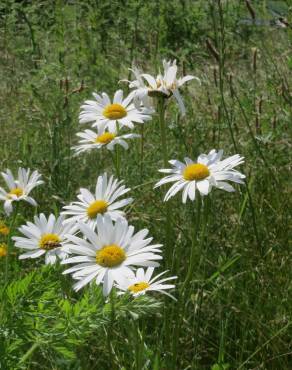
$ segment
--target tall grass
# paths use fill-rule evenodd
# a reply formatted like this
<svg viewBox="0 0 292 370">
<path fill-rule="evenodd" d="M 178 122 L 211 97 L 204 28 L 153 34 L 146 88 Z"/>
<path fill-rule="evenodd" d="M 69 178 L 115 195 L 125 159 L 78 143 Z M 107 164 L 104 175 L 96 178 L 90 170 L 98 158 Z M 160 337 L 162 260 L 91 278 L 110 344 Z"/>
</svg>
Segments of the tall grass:
<svg viewBox="0 0 292 370">
<path fill-rule="evenodd" d="M 97 176 L 104 171 L 115 173 L 110 155 L 98 152 L 72 159 L 70 148 L 76 141 L 79 106 L 94 91 L 115 92 L 119 79 L 128 78 L 128 68 L 134 63 L 156 72 L 162 58 L 176 58 L 182 71 L 201 77 L 202 87 L 191 84 L 183 91 L 188 113 L 182 119 L 175 104 L 168 104 L 165 115 L 168 158 L 194 157 L 213 148 L 224 148 L 226 154 L 239 153 L 245 157 L 243 171 L 247 177 L 246 185 L 232 195 L 214 190 L 206 203 L 182 205 L 178 196 L 165 207 L 162 203 L 164 190 L 153 190 L 153 185 L 159 178 L 158 169 L 165 166 L 159 126 L 159 114 L 143 126 L 143 142 L 131 143 L 129 151 L 121 153 L 120 176 L 131 189 L 135 202 L 129 208 L 129 219 L 137 228 L 148 227 L 156 241 L 164 244 L 167 251 L 167 267 L 178 276 L 176 291 L 177 302 L 154 296 L 132 301 L 115 297 L 114 314 L 112 305 L 105 302 L 99 289 L 93 286 L 77 294 L 72 290 L 70 277 L 61 276 L 62 266 L 48 267 L 38 260 L 18 261 L 18 253 L 13 247 L 9 259 L 9 282 L 1 286 L 0 351 L 0 369 L 7 369 L 247 369 L 288 370 L 291 366 L 291 250 L 289 246 L 289 209 L 290 129 L 292 116 L 291 79 L 292 14 L 289 2 L 205 1 L 73 1 L 46 1 L 18 2 L 7 0 L 0 5 L 0 82 L 1 170 L 20 166 L 36 168 L 44 175 L 46 184 L 34 194 L 40 206 L 37 210 L 21 205 L 14 221 L 18 226 L 39 211 L 58 213 L 63 205 L 74 199 L 80 187 L 93 187 Z M 286 17 L 289 27 L 275 27 L 277 17 Z M 5 261 L 0 259 L 1 281 L 5 281 Z M 164 231 L 167 218 L 169 233 Z M 1 218 L 9 222 L 2 211 Z M 266 21 L 260 26 L 257 20 Z"/>
</svg>

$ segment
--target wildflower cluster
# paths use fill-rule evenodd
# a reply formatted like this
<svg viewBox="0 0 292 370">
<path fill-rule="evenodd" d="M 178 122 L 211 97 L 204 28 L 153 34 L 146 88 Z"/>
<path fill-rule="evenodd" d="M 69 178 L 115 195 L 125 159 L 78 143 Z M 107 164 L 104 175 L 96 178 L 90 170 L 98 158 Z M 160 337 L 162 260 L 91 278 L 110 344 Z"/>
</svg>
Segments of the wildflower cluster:
<svg viewBox="0 0 292 370">
<path fill-rule="evenodd" d="M 81 107 L 81 112 L 79 116 L 79 120 L 80 124 L 91 123 L 93 128 L 97 128 L 96 132 L 90 129 L 77 133 L 78 137 L 83 139 L 79 141 L 79 145 L 73 148 L 77 154 L 94 149 L 98 149 L 105 148 L 112 151 L 117 144 L 128 150 L 127 140 L 139 137 L 139 135 L 131 133 L 123 134 L 124 129 L 133 129 L 135 124 L 142 124 L 151 119 L 152 110 L 144 107 L 136 108 L 132 101 L 133 97 L 131 93 L 123 100 L 123 90 L 118 90 L 114 93 L 113 102 L 106 93 L 99 94 L 93 93 L 94 100 L 87 100 Z"/>
<path fill-rule="evenodd" d="M 157 291 L 172 297 L 166 290 L 174 288 L 174 284 L 169 284 L 176 276 L 164 277 L 165 271 L 154 276 L 154 272 L 162 258 L 162 244 L 155 244 L 147 229 L 137 230 L 127 222 L 126 207 L 134 200 L 127 195 L 131 189 L 127 188 L 120 179 L 106 173 L 98 175 L 94 191 L 85 188 L 81 188 L 76 200 L 65 206 L 59 216 L 40 214 L 35 216 L 33 222 L 28 221 L 19 228 L 20 236 L 12 236 L 16 247 L 25 251 L 18 257 L 22 259 L 44 257 L 46 264 L 53 264 L 60 260 L 62 265 L 72 265 L 62 273 L 71 274 L 75 282 L 73 287 L 77 291 L 92 282 L 103 287 L 103 295 L 108 296 L 114 286 L 121 294 L 127 292 L 135 297 L 150 291 Z M 186 111 L 179 89 L 187 82 L 198 78 L 189 75 L 178 79 L 176 61 L 170 62 L 163 60 L 163 72 L 158 74 L 156 78 L 146 73 L 140 73 L 136 66 L 132 70 L 135 76 L 134 81 L 128 81 L 131 92 L 125 98 L 122 90 L 117 90 L 112 99 L 104 92 L 100 94 L 93 93 L 94 100 L 87 100 L 82 104 L 79 119 L 80 125 L 91 124 L 90 128 L 76 134 L 82 140 L 72 149 L 78 154 L 96 149 L 115 150 L 116 144 L 126 149 L 130 148 L 127 141 L 140 136 L 132 132 L 136 124 L 144 124 L 150 120 L 155 112 L 155 99 L 175 97 L 183 116 Z M 168 161 L 172 167 L 158 170 L 168 175 L 156 183 L 155 188 L 173 182 L 163 200 L 167 201 L 181 191 L 183 203 L 195 200 L 197 192 L 206 197 L 214 187 L 230 192 L 235 190 L 228 182 L 242 184 L 245 176 L 233 168 L 243 163 L 243 158 L 237 154 L 222 160 L 223 150 L 217 151 L 213 149 L 207 154 L 201 154 L 195 161 L 186 157 L 183 162 L 176 160 Z M 42 184 L 41 175 L 36 171 L 30 173 L 30 169 L 19 168 L 17 179 L 10 170 L 1 173 L 8 189 L 0 188 L 0 199 L 4 201 L 4 210 L 8 216 L 13 212 L 13 204 L 24 200 L 35 207 L 38 203 L 29 195 L 33 189 Z M 7 235 L 9 231 L 5 224 L 0 223 L 0 235 Z M 5 256 L 8 252 L 1 243 L 0 248 L 0 256 Z"/>
</svg>

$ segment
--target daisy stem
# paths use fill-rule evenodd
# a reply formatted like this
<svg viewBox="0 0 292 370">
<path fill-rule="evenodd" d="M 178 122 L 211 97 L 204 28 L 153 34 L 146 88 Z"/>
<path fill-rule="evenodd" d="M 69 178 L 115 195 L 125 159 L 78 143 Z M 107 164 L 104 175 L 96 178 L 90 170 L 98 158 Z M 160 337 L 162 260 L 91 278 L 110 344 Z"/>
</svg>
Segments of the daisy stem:
<svg viewBox="0 0 292 370">
<path fill-rule="evenodd" d="M 189 283 L 192 277 L 194 270 L 196 255 L 197 238 L 200 225 L 201 211 L 202 200 L 200 196 L 198 194 L 198 198 L 196 204 L 197 208 L 195 212 L 194 208 L 192 211 L 193 213 L 192 221 L 193 220 L 192 230 L 193 230 L 191 237 L 192 243 L 191 247 L 191 251 L 190 262 L 186 277 L 182 287 L 182 293 L 184 293 L 185 289 Z"/>
<path fill-rule="evenodd" d="M 115 172 L 117 177 L 119 178 L 120 174 L 119 165 L 119 155 L 117 145 L 115 148 L 115 153 L 110 152 L 114 168 L 115 168 Z"/>
<path fill-rule="evenodd" d="M 116 369 L 115 364 L 113 359 L 115 358 L 115 355 L 112 343 L 114 336 L 114 331 L 115 311 L 115 298 L 113 288 L 110 293 L 110 304 L 111 308 L 110 313 L 110 320 L 109 329 L 107 335 L 108 354 L 109 354 L 113 369 Z"/>
<path fill-rule="evenodd" d="M 19 202 L 16 202 L 16 205 L 12 215 L 11 221 L 9 227 L 9 231 L 7 243 L 7 252 L 5 264 L 5 281 L 4 279 L 5 285 L 8 281 L 8 276 L 9 258 L 11 249 L 10 246 L 12 243 L 12 238 L 11 240 L 14 230 L 14 226 L 15 222 L 18 212 L 19 206 Z"/>
<path fill-rule="evenodd" d="M 140 148 L 141 152 L 139 153 L 141 153 L 140 166 L 140 179 L 142 184 L 143 174 L 144 157 L 144 124 L 142 124 L 141 127 L 141 144 Z"/>
<path fill-rule="evenodd" d="M 120 175 L 120 154 L 118 145 L 116 145 L 115 148 L 115 155 L 113 156 L 112 157 L 116 172 L 116 175 L 119 179 Z M 119 126 L 117 122 L 116 125 L 116 134 L 119 135 Z"/>
<path fill-rule="evenodd" d="M 111 311 L 111 326 L 113 327 L 114 322 L 115 318 L 115 301 L 114 292 L 112 288 L 110 295 Z"/>
<path fill-rule="evenodd" d="M 158 99 L 158 107 L 159 119 L 160 127 L 161 141 L 163 156 L 164 168 L 167 168 L 168 160 L 167 141 L 166 136 L 166 132 L 165 111 L 166 111 L 165 98 L 161 97 L 159 98 Z M 166 263 L 169 267 L 171 264 L 171 242 L 171 218 L 170 205 L 167 201 L 166 204 L 166 224 L 165 228 L 166 234 L 166 253 L 165 255 Z"/>
<path fill-rule="evenodd" d="M 178 303 L 175 312 L 176 317 L 179 318 L 176 322 L 174 330 L 173 353 L 172 361 L 173 369 L 176 369 L 176 364 L 178 352 L 178 343 L 181 333 L 181 328 L 183 324 L 183 319 L 187 314 L 187 307 L 188 301 L 187 301 L 190 290 L 187 289 L 194 273 L 196 258 L 198 252 L 200 253 L 204 243 L 208 222 L 209 209 L 209 205 L 210 199 L 207 197 L 205 197 L 205 201 L 203 205 L 203 221 L 201 224 L 202 208 L 202 197 L 198 194 L 197 196 L 198 198 L 196 202 L 196 210 L 192 208 L 192 223 L 191 228 L 193 231 L 191 237 L 192 242 L 191 251 L 190 262 L 185 280 L 180 291 Z M 203 249 L 201 256 L 201 260 L 204 265 L 204 277 L 205 275 L 206 262 L 207 254 L 207 250 Z M 199 295 L 200 301 L 199 305 L 201 305 L 202 293 L 202 285 L 199 290 Z M 198 239 L 199 232 L 201 230 L 200 236 Z M 198 251 L 198 247 L 200 248 Z"/>
<path fill-rule="evenodd" d="M 116 169 L 117 177 L 120 178 L 120 152 L 118 147 L 116 144 Z"/>
<path fill-rule="evenodd" d="M 208 243 L 205 243 L 206 233 L 208 224 L 208 220 L 210 211 L 210 200 L 209 196 L 204 198 L 203 211 L 203 218 L 199 240 L 198 249 L 200 257 L 198 270 L 200 271 L 200 282 L 198 287 L 197 296 L 197 311 L 194 320 L 195 325 L 194 326 L 193 333 L 196 333 L 194 336 L 195 337 L 193 346 L 194 348 L 195 358 L 198 359 L 198 342 L 197 333 L 202 323 L 202 312 L 201 308 L 203 303 L 204 291 L 205 285 L 208 280 L 206 277 L 208 250 Z M 198 366 L 197 362 L 195 366 Z M 201 273 L 201 268 L 203 269 Z"/>
<path fill-rule="evenodd" d="M 158 99 L 158 105 L 159 121 L 160 125 L 161 141 L 162 146 L 163 158 L 165 168 L 167 167 L 168 161 L 167 145 L 166 134 L 166 130 L 165 113 L 166 109 L 165 104 L 165 100 L 163 97 Z"/>
</svg>

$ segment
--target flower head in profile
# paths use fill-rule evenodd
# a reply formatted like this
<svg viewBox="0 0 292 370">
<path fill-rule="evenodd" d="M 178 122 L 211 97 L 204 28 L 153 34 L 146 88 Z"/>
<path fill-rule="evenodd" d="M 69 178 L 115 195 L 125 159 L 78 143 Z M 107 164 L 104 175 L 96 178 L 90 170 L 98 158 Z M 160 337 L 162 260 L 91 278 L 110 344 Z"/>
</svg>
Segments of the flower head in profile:
<svg viewBox="0 0 292 370">
<path fill-rule="evenodd" d="M 72 268 L 67 269 L 64 274 L 72 273 L 72 277 L 78 281 L 73 287 L 77 291 L 92 281 L 98 285 L 102 283 L 104 296 L 107 296 L 115 283 L 119 284 L 125 279 L 133 275 L 133 268 L 137 266 L 148 266 L 155 267 L 159 265 L 157 261 L 161 259 L 161 244 L 151 245 L 152 238 L 146 238 L 148 234 L 148 230 L 144 229 L 136 233 L 133 226 L 128 225 L 127 220 L 119 218 L 114 224 L 109 216 L 99 216 L 97 218 L 97 233 L 84 223 L 79 223 L 79 227 L 84 237 L 79 238 L 68 234 L 69 241 L 68 246 L 69 253 L 76 255 L 63 261 L 62 264 L 75 264 Z"/>
<path fill-rule="evenodd" d="M 153 109 L 153 103 L 152 98 L 148 95 L 148 91 L 150 91 L 150 87 L 145 78 L 143 77 L 144 75 L 136 66 L 132 66 L 134 67 L 129 69 L 134 75 L 135 77 L 134 81 L 122 80 L 122 82 L 126 82 L 129 84 L 129 88 L 132 89 L 132 94 L 134 103 L 136 107 L 140 107 L 141 105 L 147 108 L 152 109 Z"/>
<path fill-rule="evenodd" d="M 99 94 L 93 93 L 95 100 L 87 100 L 81 107 L 81 111 L 79 118 L 80 123 L 92 123 L 92 127 L 99 127 L 103 129 L 107 128 L 110 132 L 114 132 L 118 128 L 127 127 L 131 129 L 134 128 L 134 123 L 138 123 L 141 124 L 151 119 L 151 115 L 152 111 L 146 108 L 142 107 L 138 109 L 132 102 L 133 98 L 133 94 L 130 94 L 123 100 L 123 90 L 119 90 L 114 94 L 113 103 L 106 93 Z"/>
<path fill-rule="evenodd" d="M 156 291 L 169 296 L 174 299 L 176 299 L 167 292 L 164 291 L 176 287 L 172 284 L 165 284 L 165 282 L 176 279 L 178 277 L 174 276 L 161 279 L 158 279 L 168 271 L 165 271 L 159 274 L 154 277 L 152 277 L 154 271 L 154 267 L 148 267 L 146 271 L 142 268 L 138 268 L 135 275 L 131 276 L 120 283 L 117 287 L 119 289 L 123 292 L 130 292 L 134 296 L 144 295 L 147 292 Z"/>
<path fill-rule="evenodd" d="M 174 167 L 170 169 L 161 169 L 159 172 L 170 174 L 159 181 L 155 186 L 155 188 L 174 181 L 174 183 L 167 192 L 164 198 L 164 202 L 168 200 L 182 190 L 182 199 L 183 203 L 186 203 L 188 197 L 192 202 L 195 198 L 197 189 L 202 196 L 208 195 L 213 187 L 221 189 L 230 192 L 236 190 L 226 181 L 242 184 L 244 183 L 245 176 L 233 168 L 244 162 L 243 157 L 241 157 L 237 154 L 222 160 L 223 150 L 216 152 L 215 150 L 211 150 L 208 154 L 201 154 L 197 159 L 197 161 L 193 161 L 189 158 L 185 158 L 185 163 L 175 160 L 168 161 Z"/>
<path fill-rule="evenodd" d="M 179 89 L 187 82 L 196 79 L 200 84 L 200 80 L 196 76 L 188 75 L 177 79 L 177 69 L 176 60 L 170 61 L 163 60 L 163 74 L 159 73 L 156 78 L 151 75 L 146 73 L 142 73 L 135 67 L 131 70 L 135 76 L 135 80 L 131 81 L 126 81 L 129 83 L 129 87 L 133 89 L 135 105 L 142 104 L 147 107 L 151 107 L 151 101 L 148 97 L 160 97 L 168 98 L 173 95 L 177 101 L 182 115 L 185 115 L 186 111 Z"/>
<path fill-rule="evenodd" d="M 25 237 L 13 237 L 16 247 L 26 250 L 26 253 L 20 255 L 18 259 L 37 258 L 45 254 L 45 264 L 54 264 L 58 258 L 62 260 L 67 255 L 64 247 L 63 246 L 66 241 L 65 234 L 73 233 L 76 230 L 69 225 L 63 225 L 64 216 L 60 216 L 57 218 L 52 214 L 49 215 L 48 220 L 44 214 L 34 217 L 34 223 L 28 222 L 20 227 L 19 230 Z"/>
<path fill-rule="evenodd" d="M 0 258 L 5 257 L 6 257 L 8 252 L 7 245 L 6 243 L 0 243 Z"/>
<path fill-rule="evenodd" d="M 118 199 L 129 191 L 131 190 L 122 185 L 122 181 L 119 181 L 112 176 L 108 179 L 106 172 L 98 177 L 95 189 L 95 193 L 93 195 L 88 189 L 82 188 L 80 190 L 80 194 L 77 196 L 79 200 L 74 202 L 69 205 L 64 207 L 65 211 L 61 214 L 71 216 L 65 220 L 65 223 L 85 222 L 92 228 L 94 228 L 96 224 L 98 215 L 109 215 L 114 220 L 121 217 L 124 217 L 124 212 L 119 209 L 129 205 L 133 200 L 132 198 L 127 198 L 119 200 Z"/>
<path fill-rule="evenodd" d="M 40 180 L 41 176 L 36 170 L 30 174 L 30 169 L 18 168 L 18 178 L 14 178 L 13 174 L 8 168 L 6 172 L 2 172 L 1 174 L 9 190 L 7 191 L 0 187 L 0 200 L 4 200 L 4 209 L 7 215 L 11 213 L 13 209 L 12 204 L 15 200 L 17 202 L 23 200 L 29 203 L 34 206 L 37 205 L 36 201 L 31 197 L 29 195 L 32 190 L 37 186 L 44 182 Z"/>
<path fill-rule="evenodd" d="M 129 146 L 128 145 L 127 140 L 139 137 L 141 136 L 137 134 L 128 134 L 118 135 L 116 129 L 111 132 L 102 128 L 102 127 L 98 126 L 98 132 L 93 131 L 88 129 L 82 132 L 77 133 L 77 136 L 81 138 L 78 146 L 73 147 L 77 155 L 84 152 L 93 150 L 98 149 L 105 148 L 112 151 L 115 145 L 119 145 L 123 147 L 123 148 L 127 150 Z"/>
</svg>

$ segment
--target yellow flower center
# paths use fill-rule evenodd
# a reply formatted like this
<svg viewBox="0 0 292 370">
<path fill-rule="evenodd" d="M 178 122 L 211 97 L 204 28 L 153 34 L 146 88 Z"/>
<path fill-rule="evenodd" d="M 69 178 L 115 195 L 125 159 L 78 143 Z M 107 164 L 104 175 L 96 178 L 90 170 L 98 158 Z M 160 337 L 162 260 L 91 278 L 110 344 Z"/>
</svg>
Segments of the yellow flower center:
<svg viewBox="0 0 292 370">
<path fill-rule="evenodd" d="M 127 116 L 127 112 L 125 108 L 122 105 L 114 103 L 114 104 L 107 105 L 103 111 L 103 115 L 107 118 L 112 120 L 119 119 L 123 118 L 123 117 Z"/>
<path fill-rule="evenodd" d="M 49 234 L 43 234 L 39 242 L 39 247 L 42 249 L 47 250 L 51 250 L 53 249 L 61 246 L 60 241 L 61 243 L 61 241 L 60 237 L 56 234 L 52 234 L 48 233 Z"/>
<path fill-rule="evenodd" d="M 91 203 L 87 209 L 87 213 L 88 217 L 92 219 L 97 217 L 96 216 L 99 214 L 103 214 L 107 211 L 108 205 L 108 204 L 106 201 L 102 200 L 97 200 L 92 203 Z"/>
<path fill-rule="evenodd" d="M 183 176 L 185 180 L 190 181 L 197 180 L 202 180 L 209 176 L 210 174 L 208 167 L 206 165 L 198 163 L 194 164 L 187 165 L 183 172 Z"/>
<path fill-rule="evenodd" d="M 137 293 L 146 289 L 151 286 L 146 282 L 138 282 L 140 283 L 136 283 L 128 287 L 128 291 L 129 290 L 133 293 Z"/>
<path fill-rule="evenodd" d="M 97 137 L 95 140 L 96 143 L 107 144 L 111 142 L 115 137 L 115 135 L 114 134 L 109 132 L 105 132 L 105 133 Z"/>
<path fill-rule="evenodd" d="M 6 236 L 8 235 L 10 230 L 9 227 L 8 227 L 2 222 L 0 222 L 0 234 Z"/>
<path fill-rule="evenodd" d="M 126 255 L 124 250 L 122 248 L 115 244 L 111 244 L 111 245 L 104 246 L 104 247 L 96 252 L 96 261 L 100 266 L 107 267 L 115 267 L 119 265 L 126 259 Z"/>
<path fill-rule="evenodd" d="M 5 257 L 7 254 L 7 245 L 5 243 L 1 243 L 0 246 L 0 257 Z"/>
<path fill-rule="evenodd" d="M 9 193 L 7 195 L 8 198 L 12 198 L 12 195 L 17 195 L 15 196 L 19 197 L 23 195 L 23 189 L 21 188 L 13 188 L 15 189 L 11 189 Z"/>
</svg>

